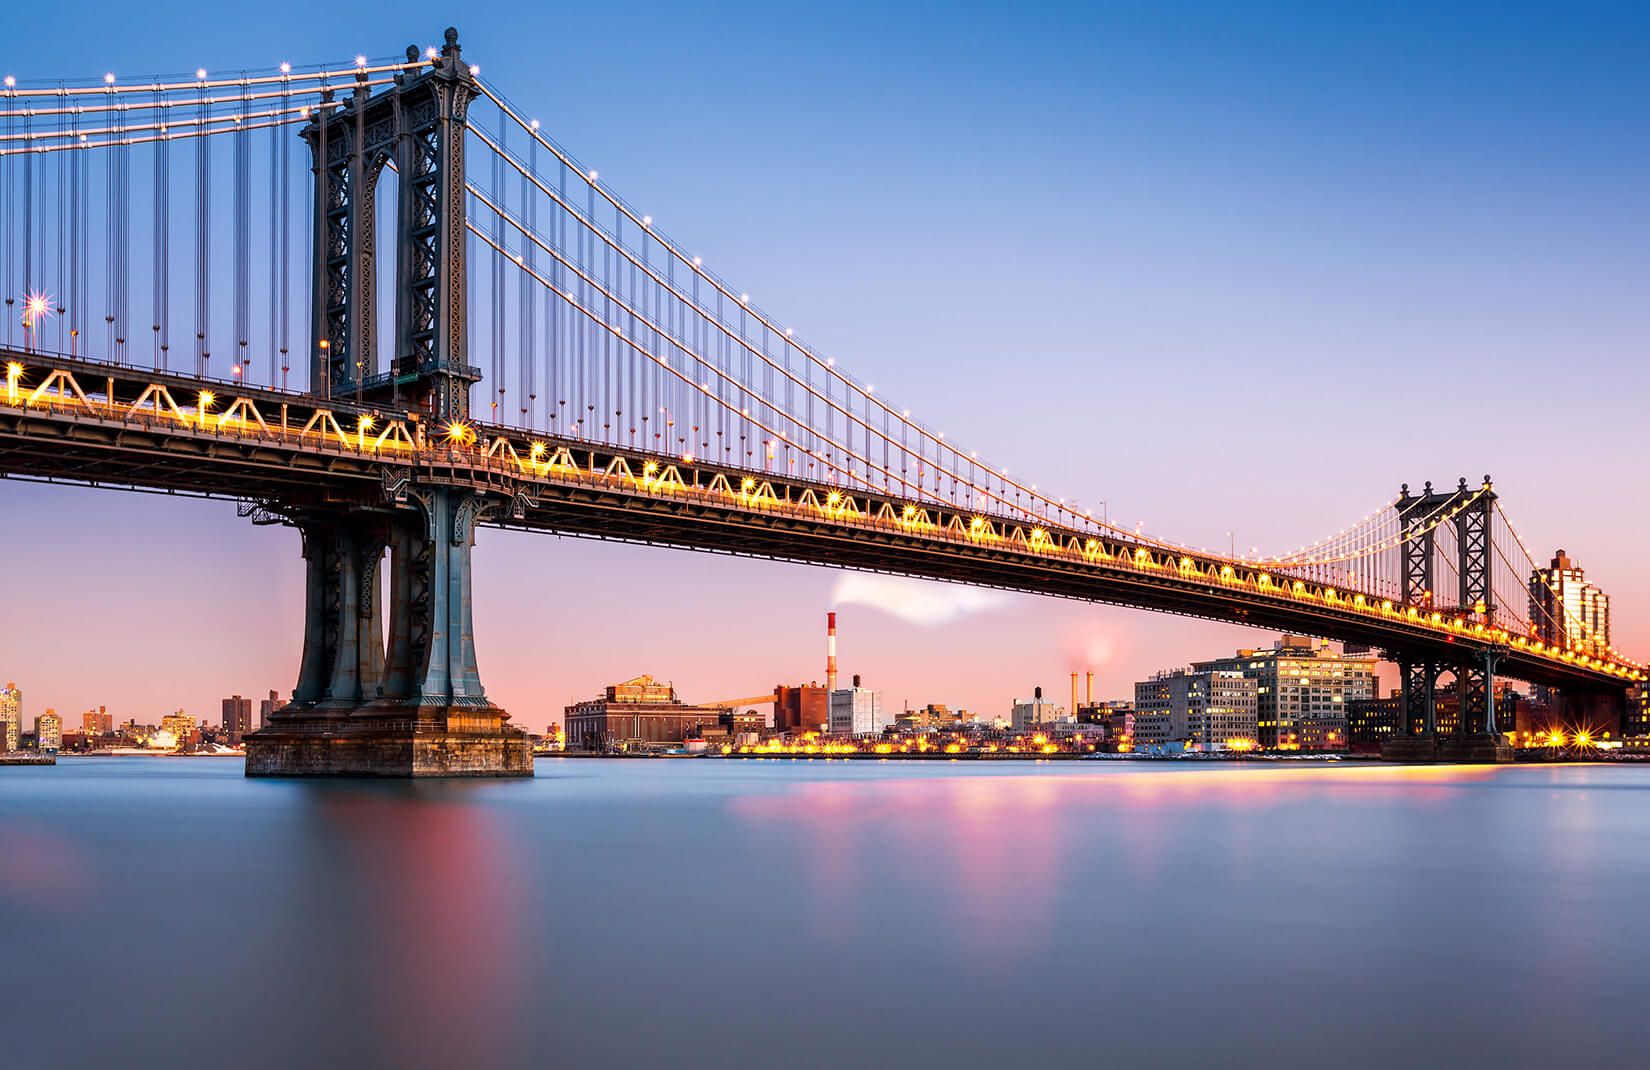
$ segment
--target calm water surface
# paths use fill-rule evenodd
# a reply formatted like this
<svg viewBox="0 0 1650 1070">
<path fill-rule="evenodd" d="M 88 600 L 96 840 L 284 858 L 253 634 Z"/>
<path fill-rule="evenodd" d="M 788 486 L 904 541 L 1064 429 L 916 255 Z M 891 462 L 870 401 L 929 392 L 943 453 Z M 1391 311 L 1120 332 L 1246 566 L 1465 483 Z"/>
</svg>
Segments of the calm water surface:
<svg viewBox="0 0 1650 1070">
<path fill-rule="evenodd" d="M 541 760 L 531 783 L 354 784 L 246 781 L 236 760 L 106 759 L 0 771 L 0 1065 L 16 1067 L 1017 1066 L 1644 1066 L 1650 1063 L 1650 767 L 1419 769 L 1369 767 Z"/>
</svg>

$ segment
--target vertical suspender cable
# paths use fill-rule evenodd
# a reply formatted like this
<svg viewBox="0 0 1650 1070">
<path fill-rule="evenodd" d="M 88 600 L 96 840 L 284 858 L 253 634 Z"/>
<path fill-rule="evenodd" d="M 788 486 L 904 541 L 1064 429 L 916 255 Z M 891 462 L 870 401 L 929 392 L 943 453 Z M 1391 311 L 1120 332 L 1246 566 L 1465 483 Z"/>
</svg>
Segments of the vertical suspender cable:
<svg viewBox="0 0 1650 1070">
<path fill-rule="evenodd" d="M 524 425 L 532 426 L 536 417 L 538 387 L 536 374 L 537 338 L 535 313 L 537 296 L 530 274 L 522 274 L 519 301 L 522 324 L 521 361 L 523 381 L 519 386 L 525 397 L 519 401 Z M 536 235 L 537 200 L 531 189 L 529 180 L 524 176 L 521 181 L 521 194 L 529 227 Z M 536 244 L 527 241 L 524 251 L 529 273 L 536 272 Z M 529 168 L 536 171 L 537 139 L 529 139 Z"/>
<path fill-rule="evenodd" d="M 83 221 L 81 207 L 81 183 L 85 152 L 76 147 L 66 152 L 68 168 L 68 257 L 65 284 L 70 354 L 79 357 L 80 326 L 86 296 L 81 288 L 81 261 Z M 70 144 L 79 145 L 79 119 L 77 114 L 71 121 L 71 131 L 75 136 Z"/>
<path fill-rule="evenodd" d="M 0 284 L 3 288 L 4 312 L 4 341 L 8 347 L 14 345 L 16 281 L 15 275 L 17 258 L 11 247 L 11 235 L 18 233 L 15 226 L 15 207 L 13 154 L 9 151 L 14 142 L 15 115 L 9 103 L 5 117 L 7 153 L 0 155 Z M 6 97 L 12 97 L 11 87 L 7 86 Z"/>
<path fill-rule="evenodd" d="M 278 142 L 278 161 L 275 165 L 279 173 L 280 189 L 277 215 L 279 273 L 279 299 L 278 303 L 280 378 L 280 387 L 287 390 L 290 365 L 290 229 L 292 220 L 290 150 L 291 137 L 285 135 L 281 127 L 273 127 L 272 131 Z M 291 100 L 290 84 L 283 79 L 283 111 L 289 113 Z"/>
<path fill-rule="evenodd" d="M 196 371 L 202 378 L 207 376 L 210 358 L 209 330 L 210 316 L 210 136 L 196 137 L 195 182 L 196 214 L 196 248 L 195 253 L 196 287 L 195 298 L 197 353 Z M 203 123 L 208 114 L 206 89 L 200 90 L 200 101 L 197 106 L 197 112 Z"/>
<path fill-rule="evenodd" d="M 168 277 L 170 254 L 168 138 L 164 135 L 169 114 L 168 103 L 157 83 L 155 92 L 160 118 L 161 134 L 154 143 L 154 224 L 152 286 L 153 296 L 153 362 L 156 370 L 167 370 L 169 362 L 169 290 Z"/>
<path fill-rule="evenodd" d="M 236 348 L 234 368 L 239 379 L 249 379 L 250 289 L 251 222 L 250 151 L 251 132 L 245 128 L 250 104 L 247 85 L 243 80 L 240 122 L 235 132 L 235 224 L 234 309 Z"/>
</svg>

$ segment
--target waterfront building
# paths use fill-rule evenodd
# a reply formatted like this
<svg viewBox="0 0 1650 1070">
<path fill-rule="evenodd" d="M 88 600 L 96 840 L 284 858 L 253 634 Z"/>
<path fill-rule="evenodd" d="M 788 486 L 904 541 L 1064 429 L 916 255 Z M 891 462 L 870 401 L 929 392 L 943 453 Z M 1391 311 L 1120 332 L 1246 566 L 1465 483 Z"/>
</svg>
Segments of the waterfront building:
<svg viewBox="0 0 1650 1070">
<path fill-rule="evenodd" d="M 830 710 L 830 691 L 816 682 L 803 685 L 779 685 L 775 687 L 773 726 L 777 734 L 799 735 L 809 732 L 824 732 L 829 730 Z"/>
<path fill-rule="evenodd" d="M 1530 615 L 1538 636 L 1545 642 L 1564 648 L 1581 650 L 1594 654 L 1606 654 L 1610 647 L 1610 605 L 1608 596 L 1586 579 L 1584 570 L 1559 549 L 1547 569 L 1535 569 L 1529 580 Z"/>
<path fill-rule="evenodd" d="M 1009 723 L 1013 730 L 1023 730 L 1063 721 L 1070 720 L 1064 707 L 1044 700 L 1041 686 L 1034 688 L 1033 697 L 1029 700 L 1015 700 L 1012 705 Z"/>
<path fill-rule="evenodd" d="M 568 745 L 588 750 L 626 749 L 645 744 L 680 743 L 699 732 L 702 726 L 719 724 L 724 707 L 687 705 L 680 700 L 672 685 L 658 682 L 648 674 L 606 687 L 602 696 L 566 707 L 563 715 Z"/>
<path fill-rule="evenodd" d="M 108 714 L 105 706 L 100 706 L 95 710 L 87 710 L 82 717 L 82 731 L 89 735 L 106 735 L 113 732 L 113 726 L 112 715 Z"/>
<path fill-rule="evenodd" d="M 832 691 L 830 697 L 829 732 L 834 735 L 873 735 L 881 733 L 890 723 L 883 716 L 881 693 L 861 686 L 860 676 L 856 674 L 851 687 Z"/>
<path fill-rule="evenodd" d="M 173 713 L 163 716 L 158 730 L 152 738 L 159 747 L 171 746 L 179 748 L 191 746 L 199 741 L 196 719 L 182 710 L 178 710 Z"/>
<path fill-rule="evenodd" d="M 1345 704 L 1346 712 L 1347 749 L 1355 753 L 1379 754 L 1382 743 L 1396 734 L 1402 713 L 1402 693 L 1396 692 L 1387 697 L 1354 698 Z"/>
<path fill-rule="evenodd" d="M 55 753 L 62 748 L 62 721 L 53 708 L 48 708 L 44 713 L 36 718 L 34 723 L 35 729 L 36 748 L 42 753 Z"/>
<path fill-rule="evenodd" d="M 730 741 L 736 744 L 754 744 L 760 740 L 767 726 L 767 717 L 759 710 L 752 708 L 741 711 L 736 709 L 723 709 L 719 716 L 718 723 Z"/>
<path fill-rule="evenodd" d="M 895 725 L 904 731 L 919 732 L 933 731 L 962 724 L 964 720 L 962 711 L 952 711 L 946 705 L 930 703 L 918 710 L 906 709 L 895 715 Z"/>
<path fill-rule="evenodd" d="M 1631 737 L 1650 737 L 1650 684 L 1641 683 L 1630 691 L 1627 717 L 1624 726 L 1624 735 Z"/>
<path fill-rule="evenodd" d="M 1353 656 L 1335 652 L 1326 642 L 1314 645 L 1310 639 L 1286 635 L 1275 642 L 1272 650 L 1240 650 L 1232 657 L 1193 663 L 1193 671 L 1236 671 L 1257 682 L 1257 741 L 1262 748 L 1285 750 L 1343 750 L 1348 744 L 1346 702 L 1376 697 L 1375 657 L 1367 655 Z"/>
<path fill-rule="evenodd" d="M 244 735 L 252 730 L 251 699 L 236 695 L 222 700 L 222 714 L 223 742 L 230 746 L 240 746 Z"/>
<path fill-rule="evenodd" d="M 1235 669 L 1195 669 L 1157 672 L 1148 680 L 1136 683 L 1131 741 L 1136 746 L 1180 742 L 1196 745 L 1199 749 L 1249 748 L 1255 744 L 1258 707 L 1257 683 Z"/>
<path fill-rule="evenodd" d="M 1135 719 L 1136 713 L 1133 703 L 1119 704 L 1121 708 L 1113 709 L 1108 716 L 1106 723 L 1106 737 L 1118 750 L 1132 746 L 1135 735 Z"/>
<path fill-rule="evenodd" d="M 270 690 L 266 699 L 259 700 L 259 718 L 257 727 L 261 728 L 270 725 L 272 714 L 283 705 L 276 690 Z"/>
<path fill-rule="evenodd" d="M 1110 700 L 1098 702 L 1091 701 L 1077 707 L 1075 719 L 1079 723 L 1106 725 L 1115 713 L 1124 711 L 1133 712 L 1133 702 L 1126 700 Z"/>
<path fill-rule="evenodd" d="M 3 736 L 3 749 L 8 752 L 19 750 L 22 725 L 22 693 L 15 682 L 8 682 L 4 688 L 0 688 L 0 732 Z"/>
</svg>

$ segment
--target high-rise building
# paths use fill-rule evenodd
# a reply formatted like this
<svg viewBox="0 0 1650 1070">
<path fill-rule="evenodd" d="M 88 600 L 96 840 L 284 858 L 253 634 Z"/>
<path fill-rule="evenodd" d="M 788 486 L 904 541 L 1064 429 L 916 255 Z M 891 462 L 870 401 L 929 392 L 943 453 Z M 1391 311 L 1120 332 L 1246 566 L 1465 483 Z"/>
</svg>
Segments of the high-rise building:
<svg viewBox="0 0 1650 1070">
<path fill-rule="evenodd" d="M 1531 619 L 1540 639 L 1564 649 L 1575 649 L 1601 655 L 1610 648 L 1610 608 L 1608 596 L 1585 578 L 1584 570 L 1559 549 L 1547 569 L 1537 569 L 1531 575 L 1529 585 Z"/>
<path fill-rule="evenodd" d="M 108 734 L 113 731 L 113 724 L 112 715 L 108 714 L 105 706 L 101 706 L 94 710 L 89 710 L 84 713 L 82 719 L 82 730 L 89 735 L 99 735 Z"/>
<path fill-rule="evenodd" d="M 1286 635 L 1275 642 L 1272 650 L 1239 650 L 1233 657 L 1194 663 L 1193 670 L 1236 671 L 1257 682 L 1257 739 L 1260 747 L 1283 750 L 1345 750 L 1348 742 L 1346 704 L 1352 700 L 1376 698 L 1375 657 L 1338 654 L 1326 643 L 1315 645 L 1309 639 Z"/>
<path fill-rule="evenodd" d="M 62 741 L 62 721 L 53 708 L 48 708 L 44 713 L 36 718 L 34 723 L 37 749 L 43 753 L 54 753 L 61 749 Z"/>
<path fill-rule="evenodd" d="M 20 741 L 22 722 L 22 693 L 15 682 L 8 682 L 4 688 L 0 688 L 0 735 L 3 735 L 3 747 L 5 751 L 17 751 Z"/>
<path fill-rule="evenodd" d="M 271 715 L 282 706 L 277 690 L 269 690 L 267 698 L 260 701 L 259 706 L 259 713 L 258 728 L 267 727 L 271 722 Z"/>
<path fill-rule="evenodd" d="M 830 693 L 830 713 L 829 730 L 834 735 L 877 735 L 890 724 L 883 714 L 880 693 L 861 686 L 860 676 L 855 674 L 850 687 L 838 689 Z"/>
<path fill-rule="evenodd" d="M 222 723 L 225 743 L 231 746 L 239 746 L 244 735 L 252 730 L 251 717 L 251 700 L 238 694 L 222 700 Z"/>
<path fill-rule="evenodd" d="M 1252 747 L 1256 738 L 1257 710 L 1257 683 L 1239 671 L 1196 667 L 1162 672 L 1136 684 L 1131 742 L 1138 745 L 1179 741 L 1204 747 Z"/>
</svg>

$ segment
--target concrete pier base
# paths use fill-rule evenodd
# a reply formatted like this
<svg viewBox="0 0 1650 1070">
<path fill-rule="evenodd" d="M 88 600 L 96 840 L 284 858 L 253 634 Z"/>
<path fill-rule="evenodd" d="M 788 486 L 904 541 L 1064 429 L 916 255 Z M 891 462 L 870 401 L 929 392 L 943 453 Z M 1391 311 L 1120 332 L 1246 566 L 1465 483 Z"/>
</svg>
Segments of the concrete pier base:
<svg viewBox="0 0 1650 1070">
<path fill-rule="evenodd" d="M 1437 736 L 1419 734 L 1408 736 L 1400 736 L 1384 741 L 1381 748 L 1381 757 L 1383 761 L 1414 763 L 1431 763 L 1439 760 Z"/>
<path fill-rule="evenodd" d="M 1515 762 L 1515 751 L 1502 736 L 1482 733 L 1463 736 L 1452 735 L 1438 736 L 1418 735 L 1399 737 L 1387 741 L 1382 745 L 1381 756 L 1384 761 L 1416 763 L 1498 764 Z"/>
<path fill-rule="evenodd" d="M 1502 736 L 1485 733 L 1476 733 L 1463 736 L 1448 736 L 1439 741 L 1439 760 L 1444 762 L 1482 764 L 1500 764 L 1515 762 L 1515 750 Z"/>
<path fill-rule="evenodd" d="M 462 711 L 440 712 L 351 714 L 346 716 L 277 714 L 271 724 L 245 737 L 247 777 L 375 777 L 398 778 L 462 777 L 531 777 L 533 773 L 532 745 L 524 732 L 508 724 L 503 711 L 467 709 Z"/>
</svg>

